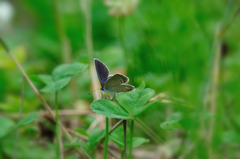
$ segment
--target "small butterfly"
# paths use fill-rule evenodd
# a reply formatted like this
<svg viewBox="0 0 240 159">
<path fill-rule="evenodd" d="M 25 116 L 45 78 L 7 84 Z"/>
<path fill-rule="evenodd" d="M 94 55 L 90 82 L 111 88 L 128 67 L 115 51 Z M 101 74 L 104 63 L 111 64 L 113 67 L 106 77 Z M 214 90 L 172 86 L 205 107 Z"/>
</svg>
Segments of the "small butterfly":
<svg viewBox="0 0 240 159">
<path fill-rule="evenodd" d="M 99 60 L 98 59 L 94 59 L 95 66 L 98 78 L 101 85 L 101 90 L 104 98 L 106 94 L 110 96 L 110 100 L 114 98 L 115 93 L 127 92 L 133 90 L 134 90 L 134 86 L 127 84 L 126 84 L 129 80 L 129 78 L 119 73 L 118 73 L 114 75 L 109 75 L 109 70 L 107 66 Z"/>
</svg>

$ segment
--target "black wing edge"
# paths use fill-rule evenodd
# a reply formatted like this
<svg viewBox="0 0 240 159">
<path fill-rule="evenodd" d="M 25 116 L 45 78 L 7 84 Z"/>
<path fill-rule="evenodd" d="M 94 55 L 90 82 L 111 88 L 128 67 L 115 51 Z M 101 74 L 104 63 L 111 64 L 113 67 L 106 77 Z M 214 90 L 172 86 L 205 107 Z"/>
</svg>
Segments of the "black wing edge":
<svg viewBox="0 0 240 159">
<path fill-rule="evenodd" d="M 109 74 L 109 70 L 107 66 L 99 60 L 95 58 L 94 57 L 94 61 L 95 67 L 99 81 L 103 89 L 103 86 L 107 80 Z"/>
</svg>

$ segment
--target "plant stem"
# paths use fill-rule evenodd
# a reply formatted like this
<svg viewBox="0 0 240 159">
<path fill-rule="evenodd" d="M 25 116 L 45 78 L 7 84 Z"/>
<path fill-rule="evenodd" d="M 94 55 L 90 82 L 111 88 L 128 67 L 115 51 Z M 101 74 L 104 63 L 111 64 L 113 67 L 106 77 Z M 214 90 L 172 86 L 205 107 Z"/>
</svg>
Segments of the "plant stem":
<svg viewBox="0 0 240 159">
<path fill-rule="evenodd" d="M 124 37 L 124 32 L 125 18 L 124 16 L 120 16 L 118 22 L 118 30 L 120 45 L 122 47 L 124 56 L 126 60 L 127 59 L 128 61 L 128 55 L 127 48 L 125 44 Z M 128 62 L 127 60 L 126 65 L 128 68 Z"/>
<path fill-rule="evenodd" d="M 2 146 L 0 141 L 0 159 L 2 159 Z"/>
<path fill-rule="evenodd" d="M 56 135 L 56 146 L 55 144 L 56 152 L 56 158 L 59 159 L 60 155 L 59 157 L 60 152 L 59 139 L 59 121 L 58 106 L 58 93 L 56 90 L 55 95 L 55 106 L 56 120 L 56 127 L 55 131 Z"/>
<path fill-rule="evenodd" d="M 126 159 L 127 157 L 126 151 L 127 149 L 127 120 L 123 120 L 123 124 L 124 134 L 124 144 L 123 155 L 122 153 L 123 156 L 122 157 Z"/>
<path fill-rule="evenodd" d="M 133 136 L 134 122 L 134 121 L 132 118 L 130 121 L 130 133 L 129 146 L 129 159 L 132 159 L 132 150 Z"/>
<path fill-rule="evenodd" d="M 109 120 L 107 116 L 106 119 L 106 123 L 105 134 L 105 138 L 104 151 L 104 155 L 103 159 L 107 159 L 108 145 L 108 139 L 109 133 L 108 135 L 109 127 Z"/>
<path fill-rule="evenodd" d="M 125 159 L 125 150 L 123 149 L 121 149 L 121 159 Z"/>
<path fill-rule="evenodd" d="M 95 72 L 95 68 L 93 64 L 94 53 L 94 49 L 92 35 L 92 0 L 80 0 L 81 4 L 81 7 L 84 15 L 85 21 L 85 40 L 88 56 L 90 66 L 90 70 L 91 78 L 92 82 L 93 90 L 97 89 L 99 87 L 98 85 L 97 76 Z M 94 100 L 99 99 L 100 97 L 100 91 L 94 91 L 93 94 Z"/>
<path fill-rule="evenodd" d="M 24 84 L 25 80 L 23 76 L 22 77 L 22 82 L 21 95 L 21 99 L 19 108 L 19 112 L 18 121 L 20 121 L 22 117 L 22 110 L 24 99 Z M 16 134 L 16 139 L 15 139 L 16 141 L 14 146 L 14 150 L 13 159 L 19 158 L 17 157 L 18 151 L 18 146 L 19 140 L 18 142 L 20 134 L 19 129 L 17 129 Z"/>
</svg>

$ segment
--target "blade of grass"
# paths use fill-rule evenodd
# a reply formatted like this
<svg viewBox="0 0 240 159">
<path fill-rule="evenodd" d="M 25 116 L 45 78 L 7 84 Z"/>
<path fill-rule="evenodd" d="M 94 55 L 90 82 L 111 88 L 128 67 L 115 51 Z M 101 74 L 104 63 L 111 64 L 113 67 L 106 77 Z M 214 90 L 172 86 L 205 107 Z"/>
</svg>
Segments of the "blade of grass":
<svg viewBox="0 0 240 159">
<path fill-rule="evenodd" d="M 109 120 L 106 116 L 106 122 L 105 135 L 104 151 L 104 153 L 103 158 L 106 159 L 107 159 L 108 145 L 108 140 L 109 132 L 108 134 L 109 128 Z"/>
<path fill-rule="evenodd" d="M 95 71 L 94 64 L 93 66 L 94 51 L 92 35 L 92 22 L 91 5 L 92 1 L 90 0 L 80 0 L 81 7 L 84 15 L 85 21 L 85 40 L 88 56 L 90 67 L 90 72 L 92 81 L 92 85 L 93 89 L 94 90 L 98 88 L 100 88 L 99 87 L 96 74 Z M 94 91 L 93 94 L 95 100 L 100 98 L 100 90 L 96 90 L 98 91 Z"/>
<path fill-rule="evenodd" d="M 124 158 L 126 159 L 127 157 L 127 152 L 126 154 L 127 150 L 127 120 L 123 120 L 123 124 L 124 136 L 124 144 L 123 155 L 122 153 L 123 157 Z"/>
<path fill-rule="evenodd" d="M 56 121 L 56 126 L 55 130 L 56 136 L 56 143 L 55 147 L 56 149 L 55 148 L 56 153 L 56 157 L 57 159 L 60 158 L 60 153 L 59 138 L 59 121 L 58 106 L 58 93 L 56 90 L 55 95 L 55 107 Z"/>
<path fill-rule="evenodd" d="M 22 117 L 22 112 L 24 100 L 24 77 L 22 77 L 22 82 L 21 95 L 21 99 L 19 107 L 19 114 L 18 121 L 21 121 Z M 16 141 L 14 146 L 14 150 L 13 159 L 17 159 L 18 157 L 17 158 L 18 154 L 17 156 L 18 152 L 18 143 L 20 142 L 18 142 L 20 134 L 19 129 L 15 130 L 17 131 L 16 134 L 16 139 L 15 139 Z"/>
<path fill-rule="evenodd" d="M 132 159 L 132 152 L 133 144 L 132 146 L 133 141 L 133 137 L 134 125 L 134 120 L 132 119 L 128 122 L 130 122 L 130 134 L 129 139 L 130 137 L 129 142 L 129 157 L 127 158 Z"/>
</svg>

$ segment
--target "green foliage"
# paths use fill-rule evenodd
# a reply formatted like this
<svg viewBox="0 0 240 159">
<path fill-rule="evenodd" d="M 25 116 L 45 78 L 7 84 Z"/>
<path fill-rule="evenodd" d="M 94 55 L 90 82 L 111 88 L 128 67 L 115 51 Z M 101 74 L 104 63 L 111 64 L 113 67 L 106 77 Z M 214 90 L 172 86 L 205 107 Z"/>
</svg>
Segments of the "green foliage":
<svg viewBox="0 0 240 159">
<path fill-rule="evenodd" d="M 11 120 L 5 117 L 1 116 L 0 117 L 0 123 L 1 127 L 0 132 L 0 138 L 6 135 L 14 124 L 15 123 Z"/>
<path fill-rule="evenodd" d="M 57 80 L 70 77 L 74 77 L 75 76 L 80 72 L 87 68 L 87 65 L 82 63 L 75 63 L 71 64 L 64 64 L 60 65 L 54 69 L 54 72 L 53 70 L 52 76 L 54 80 Z"/>
<path fill-rule="evenodd" d="M 41 92 L 48 93 L 53 93 L 60 90 L 61 89 L 67 85 L 71 79 L 72 78 L 67 77 L 69 78 L 65 78 L 57 80 L 58 81 L 53 81 L 53 80 L 48 83 L 47 83 L 45 87 L 41 89 Z"/>
<path fill-rule="evenodd" d="M 17 124 L 14 128 L 16 129 L 20 127 L 24 126 L 32 122 L 38 118 L 38 114 L 39 113 L 35 112 L 30 114 L 24 118 L 19 122 Z"/>
<path fill-rule="evenodd" d="M 119 104 L 116 103 L 108 100 L 102 99 L 95 101 L 91 104 L 91 109 L 95 112 L 110 118 L 129 119 L 129 118 L 136 117 L 145 111 L 148 107 L 154 103 L 155 102 L 149 102 L 149 100 L 153 97 L 154 93 L 154 90 L 147 88 L 145 89 L 139 89 L 132 91 L 124 93 L 116 94 L 116 99 Z"/>
<path fill-rule="evenodd" d="M 76 148 L 80 148 L 81 145 L 80 142 L 72 142 L 74 143 L 70 143 L 64 144 L 64 148 L 71 148 L 69 147 Z"/>
<path fill-rule="evenodd" d="M 42 92 L 47 93 L 53 93 L 60 90 L 61 89 L 67 85 L 71 79 L 71 77 L 73 77 L 77 75 L 80 72 L 87 68 L 87 66 L 86 64 L 78 63 L 74 63 L 72 64 L 65 64 L 59 65 L 59 66 L 55 68 L 51 76 L 49 75 L 39 75 L 39 77 L 46 85 L 45 87 L 41 89 Z"/>
<path fill-rule="evenodd" d="M 181 128 L 181 126 L 179 122 L 182 118 L 182 113 L 178 112 L 171 115 L 171 116 L 167 118 L 167 120 L 162 123 L 160 124 L 162 125 L 160 125 L 162 129 L 169 130 L 173 130 L 179 128 Z"/>
<path fill-rule="evenodd" d="M 122 19 L 109 16 L 109 8 L 105 6 L 102 1 L 92 1 L 91 6 L 92 37 L 94 48 L 94 57 L 98 58 L 108 66 L 111 74 L 118 73 L 126 74 L 130 79 L 129 83 L 136 86 L 145 81 L 147 88 L 153 88 L 158 95 L 169 96 L 161 102 L 152 103 L 150 108 L 147 103 L 139 109 L 135 109 L 136 116 L 144 112 L 140 119 L 149 127 L 144 129 L 138 126 L 134 127 L 134 135 L 149 138 L 148 130 L 153 132 L 162 139 L 160 157 L 179 158 L 211 158 L 210 154 L 219 159 L 232 158 L 238 158 L 239 150 L 238 144 L 239 140 L 240 114 L 240 100 L 239 96 L 240 84 L 240 56 L 239 33 L 240 19 L 236 12 L 239 7 L 239 1 L 231 1 L 208 0 L 194 1 L 184 0 L 162 1 L 158 0 L 148 1 L 138 0 L 139 4 L 136 7 L 136 11 Z M 0 34 L 28 75 L 32 75 L 41 73 L 48 74 L 59 64 L 66 60 L 62 53 L 69 53 L 71 60 L 86 63 L 90 62 L 86 44 L 86 29 L 85 16 L 81 9 L 85 7 L 77 1 L 69 0 L 58 1 L 59 11 L 59 15 L 55 14 L 53 3 L 57 1 L 41 0 L 42 1 L 24 0 L 19 3 L 12 1 L 0 1 L 1 10 L 6 10 L 5 18 L 0 18 Z M 0 111 L 6 118 L 0 120 L 0 136 L 4 135 L 13 128 L 12 122 L 19 111 L 19 106 L 21 98 L 21 81 L 22 77 L 15 65 L 0 44 Z M 45 159 L 54 158 L 54 147 L 49 141 L 45 141 L 39 134 L 37 125 L 31 124 L 31 128 L 28 126 L 21 129 L 19 140 L 14 139 L 15 132 L 1 142 L 3 158 L 37 158 Z M 68 82 L 68 78 L 55 85 L 52 75 L 33 81 L 38 88 L 43 88 L 42 82 L 46 84 L 45 92 L 53 92 L 61 88 L 61 102 L 59 106 L 64 109 L 86 110 L 94 97 L 87 94 L 92 91 L 90 71 L 84 71 L 80 78 L 75 79 L 76 84 L 74 88 L 62 89 Z M 42 105 L 25 81 L 24 101 L 23 114 L 40 110 Z M 216 99 L 211 99 L 213 70 L 216 52 L 215 47 L 220 48 L 221 54 L 219 61 L 219 75 L 217 79 Z M 75 126 L 75 121 L 79 121 L 77 126 L 86 129 L 91 125 L 92 120 L 88 120 L 89 116 L 81 115 L 77 116 L 65 116 L 64 120 Z M 225 26 L 230 20 L 231 22 L 224 35 L 219 46 L 215 45 L 216 30 Z M 179 112 L 185 117 L 177 122 L 170 123 L 166 121 L 168 112 Z M 184 141 L 177 155 L 168 142 L 180 140 Z M 181 131 L 175 134 L 165 130 L 159 125 L 161 121 L 165 121 L 163 125 L 167 130 L 179 130 L 180 124 L 188 132 L 183 136 Z M 88 142 L 80 141 L 81 150 L 88 152 Z M 43 94 L 50 106 L 54 104 L 53 96 Z M 216 108 L 213 113 L 209 108 L 209 101 L 215 100 Z M 207 144 L 206 138 L 201 138 L 206 134 L 212 134 L 211 143 Z M 76 158 L 75 153 L 67 153 L 65 158 Z M 128 111 L 118 101 L 118 105 L 129 115 Z M 152 147 L 158 147 L 158 142 L 150 142 Z M 39 146 L 39 140 L 44 141 L 45 147 Z M 142 147 L 151 154 L 153 149 Z M 10 9 L 1 8 L 7 3 Z M 19 145 L 15 150 L 15 142 Z M 63 41 L 59 35 L 64 35 Z M 68 142 L 64 136 L 64 143 Z M 210 127 L 212 120 L 214 126 Z M 236 18 L 231 20 L 236 13 Z M 68 76 L 60 75 L 59 78 Z M 130 112 L 135 108 L 130 107 Z M 12 10 L 12 14 L 6 14 Z M 174 144 L 177 148 L 181 146 Z M 48 121 L 44 120 L 44 125 Z"/>
<path fill-rule="evenodd" d="M 89 145 L 89 149 L 93 150 L 93 149 L 100 140 L 104 137 L 105 131 L 100 129 L 95 129 L 89 132 L 89 140 L 88 138 Z"/>
<path fill-rule="evenodd" d="M 0 117 L 0 122 L 2 126 L 0 133 L 0 138 L 4 138 L 5 137 L 11 133 L 12 133 L 17 129 L 22 127 L 32 122 L 38 118 L 38 114 L 35 112 L 33 113 L 32 113 L 27 116 L 21 120 L 16 124 L 10 120 L 6 118 L 2 117 Z"/>
<path fill-rule="evenodd" d="M 101 100 L 97 100 L 92 103 L 91 106 L 90 106 L 93 111 L 93 112 L 103 115 L 107 117 L 112 118 L 126 119 L 130 118 L 127 112 L 119 105 L 115 102 L 104 99 L 99 99 Z"/>
<path fill-rule="evenodd" d="M 127 110 L 128 113 L 132 116 L 136 116 L 146 109 L 146 108 L 151 105 L 146 105 L 147 102 L 152 98 L 154 94 L 154 90 L 150 89 L 151 88 L 147 88 L 142 90 L 137 89 L 133 91 L 128 92 L 119 94 L 116 95 L 116 98 L 119 103 L 123 108 Z"/>
<path fill-rule="evenodd" d="M 124 140 L 123 127 L 121 126 L 119 127 L 111 133 L 110 137 L 110 141 L 111 140 L 115 143 L 121 148 L 119 149 L 123 149 L 124 147 Z M 147 139 L 139 137 L 134 137 L 133 140 L 133 148 L 140 146 L 145 143 L 148 143 L 149 141 L 149 139 Z M 128 130 L 127 133 L 127 148 L 129 144 L 129 139 L 130 141 L 129 137 L 130 135 Z"/>
</svg>

